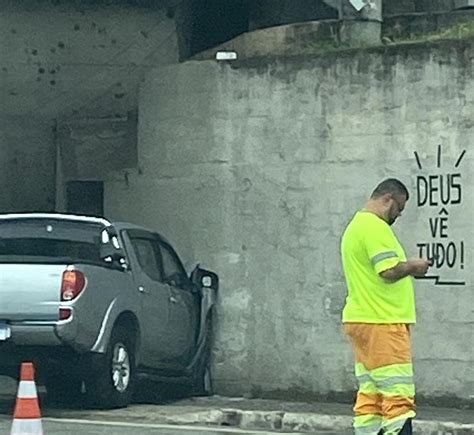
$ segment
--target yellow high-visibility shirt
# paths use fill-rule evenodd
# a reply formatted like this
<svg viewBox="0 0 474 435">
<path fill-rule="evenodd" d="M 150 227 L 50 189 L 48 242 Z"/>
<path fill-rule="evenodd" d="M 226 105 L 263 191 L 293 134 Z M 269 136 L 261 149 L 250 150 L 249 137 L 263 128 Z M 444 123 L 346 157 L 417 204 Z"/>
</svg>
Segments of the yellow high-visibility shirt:
<svg viewBox="0 0 474 435">
<path fill-rule="evenodd" d="M 394 267 L 400 262 L 406 261 L 406 254 L 389 224 L 373 213 L 364 210 L 357 213 L 347 227 L 342 237 L 341 246 L 342 263 L 348 289 L 348 293 L 343 313 L 343 322 L 378 323 L 382 324 L 391 323 L 416 323 L 416 318 L 413 278 L 408 276 L 393 283 L 386 282 L 379 274 L 384 271 Z"/>
</svg>

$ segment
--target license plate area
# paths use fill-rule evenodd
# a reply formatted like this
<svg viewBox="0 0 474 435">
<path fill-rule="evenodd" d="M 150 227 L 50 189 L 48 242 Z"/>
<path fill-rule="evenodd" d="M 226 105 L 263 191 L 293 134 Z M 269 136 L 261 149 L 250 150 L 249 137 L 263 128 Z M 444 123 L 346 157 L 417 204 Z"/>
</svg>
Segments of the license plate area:
<svg viewBox="0 0 474 435">
<path fill-rule="evenodd" d="M 10 326 L 6 323 L 4 322 L 0 322 L 0 342 L 8 340 L 11 336 L 11 330 Z"/>
</svg>

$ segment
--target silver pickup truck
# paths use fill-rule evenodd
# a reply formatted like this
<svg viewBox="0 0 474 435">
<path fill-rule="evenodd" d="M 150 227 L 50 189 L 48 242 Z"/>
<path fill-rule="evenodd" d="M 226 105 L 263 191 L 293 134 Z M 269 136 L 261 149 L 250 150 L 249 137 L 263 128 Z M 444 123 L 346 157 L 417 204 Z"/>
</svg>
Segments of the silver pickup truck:
<svg viewBox="0 0 474 435">
<path fill-rule="evenodd" d="M 218 289 L 218 276 L 197 266 L 189 276 L 171 244 L 158 233 L 128 223 L 112 223 L 104 219 L 70 215 L 33 213 L 0 215 L 0 375 L 18 377 L 20 362 L 35 361 L 40 382 L 45 384 L 49 399 L 67 401 L 86 396 L 92 405 L 103 407 L 121 407 L 130 403 L 135 386 L 142 380 L 180 383 L 191 387 L 195 394 L 210 393 L 209 359 L 212 334 L 212 316 Z"/>
</svg>

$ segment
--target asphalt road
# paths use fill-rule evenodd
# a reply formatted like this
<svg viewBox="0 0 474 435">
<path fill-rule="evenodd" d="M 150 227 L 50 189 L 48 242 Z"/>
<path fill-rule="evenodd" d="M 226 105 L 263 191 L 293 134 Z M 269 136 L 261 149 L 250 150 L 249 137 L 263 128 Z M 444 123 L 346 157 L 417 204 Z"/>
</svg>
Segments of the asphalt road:
<svg viewBox="0 0 474 435">
<path fill-rule="evenodd" d="M 97 411 L 84 409 L 80 407 L 51 407 L 45 403 L 44 391 L 40 389 L 41 410 L 43 415 L 42 424 L 44 433 L 50 435 L 76 434 L 81 435 L 149 435 L 153 434 L 166 435 L 226 435 L 230 434 L 249 435 L 281 434 L 284 432 L 273 432 L 241 429 L 222 426 L 221 427 L 201 426 L 180 426 L 164 424 L 156 420 L 156 416 L 163 412 L 164 407 L 151 404 L 134 404 L 126 409 L 111 411 Z M 12 416 L 15 403 L 17 384 L 8 379 L 0 377 L 0 434 L 9 434 L 12 422 Z M 343 435 L 332 431 L 312 432 L 317 435 Z"/>
<path fill-rule="evenodd" d="M 95 412 L 81 409 L 61 408 L 52 408 L 45 406 L 42 410 L 43 415 L 42 424 L 44 433 L 50 435 L 62 435 L 66 434 L 75 435 L 161 435 L 228 435 L 232 434 L 249 435 L 281 434 L 284 432 L 275 432 L 248 430 L 226 427 L 179 426 L 147 422 L 145 415 L 152 415 L 156 412 L 154 405 L 143 405 L 137 404 L 128 408 L 126 412 L 122 412 L 118 415 L 112 411 Z M 9 434 L 12 422 L 12 417 L 15 398 L 11 397 L 0 396 L 0 434 Z M 319 435 L 342 435 L 332 431 L 321 431 L 312 433 Z"/>
<path fill-rule="evenodd" d="M 269 432 L 244 430 L 229 428 L 214 428 L 191 426 L 178 426 L 151 424 L 143 424 L 128 422 L 115 422 L 65 419 L 55 419 L 45 418 L 42 423 L 43 427 L 43 431 L 49 435 L 62 435 L 66 434 L 79 435 L 180 435 L 184 434 L 195 435 L 266 435 L 278 433 L 282 435 L 282 432 Z M 11 425 L 11 419 L 7 416 L 0 416 L 0 433 L 5 434 L 9 433 Z M 327 435 L 336 435 L 336 432 L 319 432 L 316 434 Z M 296 432 L 292 435 L 298 435 Z"/>
</svg>

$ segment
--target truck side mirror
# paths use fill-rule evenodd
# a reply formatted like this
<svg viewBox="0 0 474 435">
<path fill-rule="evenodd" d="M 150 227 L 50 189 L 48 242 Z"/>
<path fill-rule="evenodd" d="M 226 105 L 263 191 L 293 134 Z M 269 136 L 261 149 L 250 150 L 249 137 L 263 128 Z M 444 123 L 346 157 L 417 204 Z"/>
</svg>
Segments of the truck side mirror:
<svg viewBox="0 0 474 435">
<path fill-rule="evenodd" d="M 219 288 L 219 278 L 217 274 L 213 272 L 203 269 L 202 270 L 198 265 L 191 274 L 190 278 L 192 282 L 196 285 L 201 288 L 209 288 L 217 291 Z"/>
</svg>

